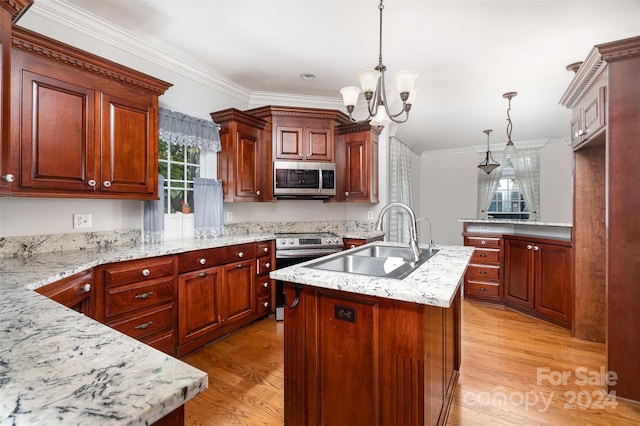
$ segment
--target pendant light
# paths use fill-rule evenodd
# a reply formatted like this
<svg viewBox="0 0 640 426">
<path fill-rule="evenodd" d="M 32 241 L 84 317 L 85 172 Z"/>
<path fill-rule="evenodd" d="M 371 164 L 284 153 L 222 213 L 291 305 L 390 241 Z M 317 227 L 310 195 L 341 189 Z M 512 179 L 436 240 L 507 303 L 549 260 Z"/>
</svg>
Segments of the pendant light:
<svg viewBox="0 0 640 426">
<path fill-rule="evenodd" d="M 489 142 L 489 135 L 493 130 L 490 129 L 482 131 L 487 135 L 487 150 L 485 160 L 477 166 L 477 167 L 483 171 L 487 174 L 489 174 L 495 169 L 500 166 L 500 163 L 496 162 L 493 158 L 490 151 Z"/>
<path fill-rule="evenodd" d="M 506 130 L 508 139 L 505 150 L 502 152 L 506 155 L 511 155 L 516 153 L 516 148 L 514 144 L 511 139 L 512 123 L 510 115 L 511 105 L 511 99 L 517 95 L 517 92 L 508 92 L 503 94 L 503 98 L 508 99 L 507 118 L 507 128 Z"/>
<path fill-rule="evenodd" d="M 415 86 L 415 82 L 418 72 L 411 70 L 400 71 L 394 74 L 398 93 L 402 102 L 402 108 L 395 114 L 390 112 L 386 96 L 385 79 L 386 66 L 382 63 L 382 15 L 384 7 L 382 0 L 379 2 L 379 61 L 377 66 L 372 70 L 361 72 L 358 76 L 362 87 L 350 86 L 340 89 L 344 104 L 351 119 L 351 115 L 357 103 L 359 95 L 363 92 L 367 103 L 368 117 L 360 122 L 371 120 L 371 124 L 378 125 L 385 125 L 391 122 L 403 123 L 408 120 L 410 110 L 415 98 L 417 90 Z"/>
</svg>

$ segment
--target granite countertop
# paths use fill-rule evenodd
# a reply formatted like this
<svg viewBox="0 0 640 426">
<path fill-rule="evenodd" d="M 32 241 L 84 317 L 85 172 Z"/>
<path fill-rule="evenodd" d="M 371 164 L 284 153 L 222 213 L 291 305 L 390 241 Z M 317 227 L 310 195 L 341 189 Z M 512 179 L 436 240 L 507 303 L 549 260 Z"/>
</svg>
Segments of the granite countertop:
<svg viewBox="0 0 640 426">
<path fill-rule="evenodd" d="M 537 226 L 572 227 L 572 223 L 560 223 L 537 221 L 526 220 L 520 219 L 481 219 L 467 218 L 463 218 L 458 220 L 460 222 L 475 223 L 498 224 L 528 225 Z"/>
<path fill-rule="evenodd" d="M 223 236 L 216 239 L 169 242 L 151 245 L 119 246 L 108 249 L 79 250 L 42 254 L 19 258 L 2 258 L 0 265 L 0 337 L 0 425 L 70 424 L 81 425 L 146 425 L 158 420 L 207 388 L 207 374 L 78 313 L 66 308 L 31 290 L 84 270 L 107 263 L 179 253 L 193 250 L 274 239 L 273 234 Z"/>
<path fill-rule="evenodd" d="M 318 260 L 313 260 L 270 272 L 270 277 L 274 279 L 343 291 L 435 306 L 449 308 L 460 285 L 468 263 L 473 252 L 473 247 L 453 246 L 436 246 L 439 252 L 402 280 L 314 269 L 305 266 Z M 403 245 L 385 242 L 374 242 L 369 245 Z M 326 257 L 338 257 L 345 252 L 341 252 Z M 427 245 L 419 247 L 426 249 Z"/>
</svg>

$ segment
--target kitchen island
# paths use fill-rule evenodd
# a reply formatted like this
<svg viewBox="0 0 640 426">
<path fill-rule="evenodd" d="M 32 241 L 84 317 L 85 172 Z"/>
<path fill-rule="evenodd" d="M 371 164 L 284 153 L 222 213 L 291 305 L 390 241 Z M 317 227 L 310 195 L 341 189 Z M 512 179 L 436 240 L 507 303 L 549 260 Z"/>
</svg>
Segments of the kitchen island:
<svg viewBox="0 0 640 426">
<path fill-rule="evenodd" d="M 271 278 L 284 281 L 289 309 L 285 309 L 285 423 L 291 425 L 344 424 L 400 424 L 404 425 L 445 424 L 461 361 L 460 348 L 460 284 L 473 249 L 465 247 L 439 247 L 436 254 L 402 280 L 314 269 L 307 267 L 312 261 L 271 272 Z"/>
</svg>

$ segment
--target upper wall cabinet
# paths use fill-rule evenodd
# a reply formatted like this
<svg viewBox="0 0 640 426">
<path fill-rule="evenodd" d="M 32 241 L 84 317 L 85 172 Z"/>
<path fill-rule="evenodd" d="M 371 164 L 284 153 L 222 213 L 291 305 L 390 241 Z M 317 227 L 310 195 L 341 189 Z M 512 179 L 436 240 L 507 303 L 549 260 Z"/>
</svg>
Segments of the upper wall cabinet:
<svg viewBox="0 0 640 426">
<path fill-rule="evenodd" d="M 270 176 L 266 175 L 267 166 L 270 162 L 269 148 L 265 143 L 262 136 L 266 123 L 260 119 L 233 108 L 211 113 L 212 120 L 221 126 L 220 135 L 222 149 L 218 156 L 218 176 L 222 181 L 224 202 L 253 201 L 262 201 L 270 199 L 272 195 Z"/>
<path fill-rule="evenodd" d="M 34 196 L 112 198 L 131 199 L 157 199 L 158 145 L 158 97 L 169 88 L 170 84 L 135 71 L 21 28 L 13 27 L 11 103 L 12 107 L 11 152 L 11 166 L 17 176 L 12 191 L 13 195 Z"/>
<path fill-rule="evenodd" d="M 9 151 L 10 129 L 10 89 L 11 63 L 10 59 L 11 53 L 11 24 L 16 21 L 19 17 L 33 2 L 32 0 L 15 0 L 0 2 L 0 194 L 5 194 L 10 192 L 15 176 L 10 170 L 10 155 Z"/>
<path fill-rule="evenodd" d="M 336 144 L 336 160 L 338 172 L 336 201 L 370 202 L 375 203 L 379 202 L 378 179 L 379 167 L 378 138 L 382 128 L 366 124 L 355 124 L 338 125 L 338 140 Z"/>
<path fill-rule="evenodd" d="M 348 122 L 348 117 L 339 111 L 333 110 L 292 107 L 267 106 L 247 111 L 247 112 L 268 122 L 271 130 L 272 150 L 273 160 L 302 161 L 319 161 L 334 162 L 334 137 L 336 124 Z"/>
</svg>

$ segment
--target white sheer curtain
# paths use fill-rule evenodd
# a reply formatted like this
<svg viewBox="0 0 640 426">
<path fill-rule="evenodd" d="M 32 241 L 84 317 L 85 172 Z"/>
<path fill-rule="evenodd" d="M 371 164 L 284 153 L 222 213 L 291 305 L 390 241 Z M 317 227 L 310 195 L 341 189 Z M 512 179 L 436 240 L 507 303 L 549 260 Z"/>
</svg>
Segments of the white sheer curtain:
<svg viewBox="0 0 640 426">
<path fill-rule="evenodd" d="M 411 157 L 410 149 L 401 141 L 391 136 L 389 143 L 390 143 L 390 176 L 389 180 L 390 190 L 390 202 L 401 202 L 412 207 L 412 180 Z M 410 238 L 408 222 L 410 221 L 410 217 L 403 211 L 396 209 L 392 209 L 387 213 L 388 221 L 388 241 L 409 242 Z"/>
<path fill-rule="evenodd" d="M 540 148 L 535 148 L 531 149 L 520 149 L 510 156 L 516 177 L 522 189 L 524 198 L 530 213 L 529 220 L 535 220 L 539 219 L 540 201 L 539 187 L 540 175 Z"/>
<path fill-rule="evenodd" d="M 222 236 L 224 232 L 223 201 L 222 184 L 220 180 L 204 178 L 194 178 L 194 201 L 195 207 L 194 211 L 195 231 L 196 239 L 209 238 Z"/>
<path fill-rule="evenodd" d="M 502 174 L 504 163 L 504 159 L 498 154 L 493 153 L 494 159 L 501 164 L 489 174 L 488 174 L 478 168 L 477 170 L 478 176 L 477 180 L 478 184 L 477 211 L 477 219 L 488 219 L 488 209 L 491 203 L 492 198 L 499 184 Z M 485 152 L 480 155 L 481 161 L 485 159 Z"/>
</svg>

